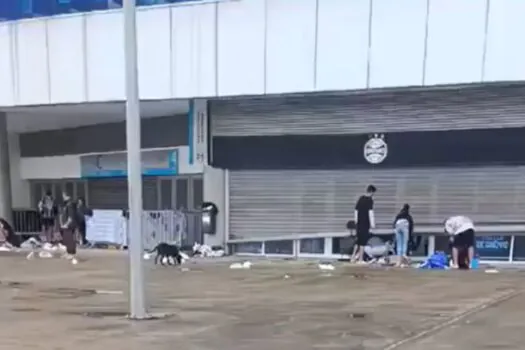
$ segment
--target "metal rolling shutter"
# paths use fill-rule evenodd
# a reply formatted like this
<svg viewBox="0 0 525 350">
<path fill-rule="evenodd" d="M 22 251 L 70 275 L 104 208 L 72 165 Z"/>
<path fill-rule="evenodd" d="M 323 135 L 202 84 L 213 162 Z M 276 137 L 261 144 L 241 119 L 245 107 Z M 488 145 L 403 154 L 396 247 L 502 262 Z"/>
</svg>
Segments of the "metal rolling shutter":
<svg viewBox="0 0 525 350">
<path fill-rule="evenodd" d="M 367 184 L 372 183 L 378 187 L 375 203 L 376 220 L 379 226 L 389 227 L 396 213 L 404 203 L 410 203 L 416 224 L 441 224 L 447 216 L 463 214 L 470 216 L 477 222 L 499 222 L 522 221 L 525 210 L 525 167 L 482 167 L 478 168 L 368 170 L 350 171 L 346 170 L 324 171 L 230 171 L 230 234 L 243 238 L 326 232 L 343 232 L 346 221 L 352 218 L 355 200 L 363 191 Z"/>
<path fill-rule="evenodd" d="M 127 179 L 117 178 L 119 179 L 95 179 L 87 181 L 90 206 L 95 209 L 128 209 L 128 196 Z M 157 209 L 158 205 L 157 204 L 157 178 L 148 178 L 143 180 L 143 205 L 144 209 L 149 210 Z"/>
<path fill-rule="evenodd" d="M 525 86 L 486 86 L 474 88 L 435 89 L 404 91 L 374 92 L 320 96 L 265 97 L 241 100 L 220 100 L 210 102 L 210 112 L 212 116 L 212 132 L 215 136 L 269 135 L 294 134 L 336 134 L 430 130 L 440 130 L 511 127 L 525 126 Z"/>
</svg>

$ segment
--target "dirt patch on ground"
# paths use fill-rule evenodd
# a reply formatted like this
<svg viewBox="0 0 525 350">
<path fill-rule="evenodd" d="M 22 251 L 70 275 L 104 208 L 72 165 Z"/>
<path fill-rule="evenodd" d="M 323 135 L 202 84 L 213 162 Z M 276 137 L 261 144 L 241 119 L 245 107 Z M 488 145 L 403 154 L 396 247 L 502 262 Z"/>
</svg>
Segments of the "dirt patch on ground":
<svg viewBox="0 0 525 350">
<path fill-rule="evenodd" d="M 23 256 L 0 256 L 0 313 L 0 333 L 4 347 L 12 349 L 64 349 L 79 348 L 83 350 L 114 349 L 175 349 L 251 350 L 332 348 L 337 349 L 383 349 L 396 342 L 428 329 L 506 293 L 522 289 L 521 271 L 511 271 L 494 275 L 477 272 L 453 271 L 449 272 L 383 269 L 338 265 L 335 271 L 328 273 L 320 271 L 315 264 L 304 262 L 256 262 L 251 270 L 229 270 L 227 264 L 188 264 L 189 271 L 171 267 L 155 267 L 147 260 L 146 265 L 148 303 L 151 312 L 173 314 L 169 318 L 143 322 L 131 322 L 123 317 L 127 312 L 127 259 L 121 254 L 87 256 L 81 264 L 74 266 L 57 259 L 27 261 Z M 461 288 L 453 285 L 462 280 Z M 97 290 L 107 291 L 98 295 Z"/>
</svg>

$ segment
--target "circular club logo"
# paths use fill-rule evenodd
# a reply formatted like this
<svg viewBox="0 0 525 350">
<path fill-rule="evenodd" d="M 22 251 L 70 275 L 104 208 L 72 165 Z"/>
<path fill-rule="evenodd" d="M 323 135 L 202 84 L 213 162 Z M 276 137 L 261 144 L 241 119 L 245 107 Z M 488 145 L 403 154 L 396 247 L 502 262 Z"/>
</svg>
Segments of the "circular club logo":
<svg viewBox="0 0 525 350">
<path fill-rule="evenodd" d="M 379 164 L 384 161 L 388 154 L 388 147 L 384 139 L 384 135 L 376 134 L 366 142 L 364 146 L 364 156 L 367 161 L 372 164 Z"/>
</svg>

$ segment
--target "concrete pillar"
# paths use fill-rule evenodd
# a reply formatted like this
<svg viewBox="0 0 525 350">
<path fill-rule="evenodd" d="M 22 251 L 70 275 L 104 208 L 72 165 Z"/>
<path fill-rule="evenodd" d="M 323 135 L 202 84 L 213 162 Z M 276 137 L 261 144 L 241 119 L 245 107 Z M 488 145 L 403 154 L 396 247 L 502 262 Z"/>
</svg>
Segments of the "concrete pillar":
<svg viewBox="0 0 525 350">
<path fill-rule="evenodd" d="M 0 216 L 10 222 L 12 222 L 12 200 L 10 172 L 9 150 L 8 146 L 7 117 L 6 113 L 0 112 Z"/>
</svg>

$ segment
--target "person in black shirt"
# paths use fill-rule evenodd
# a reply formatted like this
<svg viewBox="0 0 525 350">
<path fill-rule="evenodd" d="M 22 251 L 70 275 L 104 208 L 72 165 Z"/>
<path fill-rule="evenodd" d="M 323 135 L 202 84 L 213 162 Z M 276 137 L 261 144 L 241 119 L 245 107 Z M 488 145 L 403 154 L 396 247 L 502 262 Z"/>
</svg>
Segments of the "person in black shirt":
<svg viewBox="0 0 525 350">
<path fill-rule="evenodd" d="M 64 202 L 60 212 L 59 219 L 63 243 L 66 247 L 67 251 L 67 258 L 75 264 L 78 262 L 75 257 L 76 253 L 76 246 L 75 231 L 77 227 L 77 221 L 78 215 L 76 209 L 76 204 L 67 193 L 63 192 L 63 200 Z"/>
<path fill-rule="evenodd" d="M 86 236 L 86 217 L 93 217 L 93 211 L 86 206 L 84 198 L 79 197 L 77 201 L 77 228 L 82 240 L 82 245 L 88 245 L 89 241 L 88 243 Z"/>
<path fill-rule="evenodd" d="M 374 204 L 373 197 L 376 191 L 376 187 L 372 185 L 369 185 L 366 190 L 366 194 L 360 197 L 355 205 L 354 218 L 356 225 L 357 247 L 358 245 L 357 257 L 353 257 L 352 262 L 355 262 L 356 258 L 358 263 L 364 263 L 364 249 L 369 238 L 371 228 L 375 228 L 375 221 L 373 207 Z"/>
</svg>

